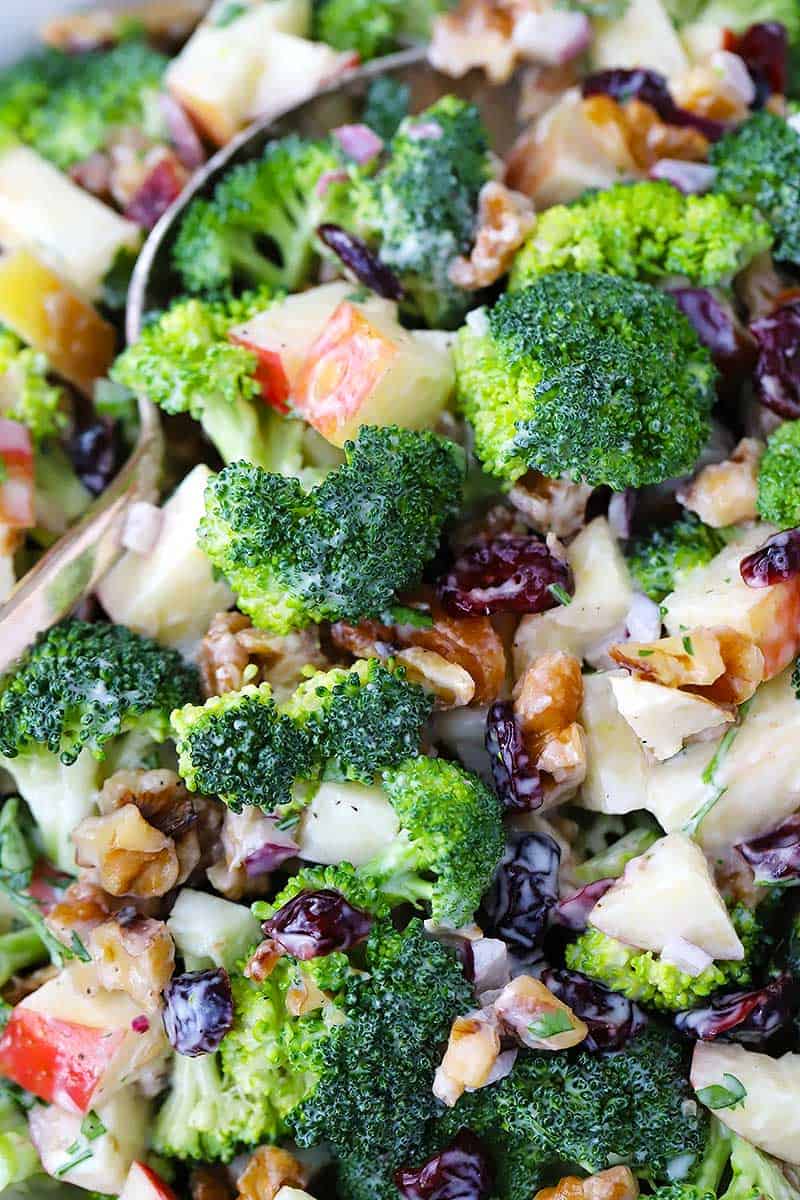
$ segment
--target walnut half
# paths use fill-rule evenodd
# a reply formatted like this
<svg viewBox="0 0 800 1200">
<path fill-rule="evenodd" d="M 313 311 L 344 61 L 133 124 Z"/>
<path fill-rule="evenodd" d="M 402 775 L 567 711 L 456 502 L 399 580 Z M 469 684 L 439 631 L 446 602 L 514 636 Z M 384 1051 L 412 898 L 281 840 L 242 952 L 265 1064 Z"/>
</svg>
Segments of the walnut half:
<svg viewBox="0 0 800 1200">
<path fill-rule="evenodd" d="M 147 898 L 164 895 L 176 885 L 181 870 L 174 841 L 146 821 L 135 804 L 128 803 L 104 816 L 85 818 L 72 835 L 76 850 L 76 861 L 80 867 L 89 868 L 104 890 L 114 896 L 132 896 Z"/>
</svg>

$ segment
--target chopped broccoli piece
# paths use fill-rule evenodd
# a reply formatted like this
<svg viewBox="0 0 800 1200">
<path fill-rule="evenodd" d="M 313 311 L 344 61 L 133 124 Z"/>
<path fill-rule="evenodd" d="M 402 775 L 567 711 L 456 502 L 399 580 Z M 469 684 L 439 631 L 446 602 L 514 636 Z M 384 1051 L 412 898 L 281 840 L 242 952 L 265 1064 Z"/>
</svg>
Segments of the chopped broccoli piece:
<svg viewBox="0 0 800 1200">
<path fill-rule="evenodd" d="M 690 512 L 669 526 L 652 530 L 649 535 L 634 542 L 628 551 L 628 566 L 635 583 L 650 599 L 659 602 L 680 584 L 688 572 L 709 562 L 725 546 L 725 539 L 718 531 L 704 524 Z"/>
<path fill-rule="evenodd" d="M 45 354 L 28 347 L 10 330 L 0 328 L 0 412 L 5 417 L 18 421 L 27 427 L 35 444 L 60 432 L 66 423 L 61 409 L 62 390 L 50 383 L 48 378 L 49 366 Z"/>
<path fill-rule="evenodd" d="M 402 667 L 391 669 L 376 659 L 358 661 L 349 668 L 336 668 L 328 672 L 317 672 L 298 687 L 282 710 L 304 728 L 320 761 L 324 762 L 326 776 L 371 783 L 379 769 L 394 765 L 419 752 L 422 730 L 432 710 L 433 700 L 420 686 L 407 681 Z"/>
<path fill-rule="evenodd" d="M 628 861 L 643 854 L 660 837 L 660 833 L 650 825 L 632 829 L 605 848 L 579 864 L 575 869 L 576 878 L 582 883 L 589 883 L 603 879 L 616 878 L 621 876 Z"/>
<path fill-rule="evenodd" d="M 800 136 L 784 119 L 767 111 L 760 111 L 711 147 L 710 161 L 717 171 L 714 189 L 728 195 L 738 204 L 753 204 L 769 220 L 775 235 L 774 255 L 777 260 L 800 264 Z"/>
<path fill-rule="evenodd" d="M 726 283 L 756 255 L 769 248 L 772 238 L 768 224 L 749 207 L 739 208 L 723 195 L 684 195 L 668 182 L 644 181 L 631 184 L 618 184 L 602 191 L 593 192 L 571 204 L 552 206 L 539 216 L 534 231 L 515 258 L 509 286 L 513 291 L 533 284 L 540 275 L 562 270 L 611 274 L 652 282 L 667 277 L 681 276 L 698 285 Z"/>
<path fill-rule="evenodd" d="M 258 901 L 251 908 L 260 921 L 269 918 L 298 894 L 305 891 L 334 890 L 340 892 L 352 906 L 377 916 L 386 916 L 390 910 L 389 902 L 372 876 L 349 863 L 341 863 L 327 866 L 305 866 L 289 879 L 281 891 L 270 902 Z"/>
<path fill-rule="evenodd" d="M 714 26 L 740 34 L 753 24 L 768 22 L 782 23 L 786 28 L 790 43 L 796 43 L 800 37 L 800 9 L 794 0 L 709 0 L 708 4 L 700 0 L 666 0 L 665 6 L 669 14 L 678 25 L 699 20 L 705 25 Z"/>
<path fill-rule="evenodd" d="M 606 484 L 617 490 L 657 482 L 691 471 L 709 435 L 709 413 L 714 400 L 715 369 L 694 330 L 670 297 L 652 286 L 612 276 L 560 272 L 540 278 L 534 286 L 505 296 L 488 312 L 485 323 L 475 319 L 460 331 L 456 349 L 457 390 L 460 407 L 474 428 L 476 451 L 486 470 L 511 482 L 532 468 L 554 477 L 565 475 L 596 485 Z"/>
<path fill-rule="evenodd" d="M 320 223 L 337 220 L 348 185 L 331 176 L 324 188 L 317 187 L 324 174 L 341 171 L 343 160 L 332 141 L 307 141 L 294 134 L 268 144 L 261 159 L 232 168 L 215 188 L 212 200 L 194 199 L 184 217 L 173 251 L 173 263 L 188 292 L 217 294 L 238 285 L 296 290 L 308 279 L 315 260 L 315 231 Z"/>
<path fill-rule="evenodd" d="M 326 43 L 339 50 L 354 50 L 365 61 L 390 52 L 395 46 L 402 17 L 403 0 L 321 0 L 315 7 L 313 16 L 312 33 L 315 39 Z"/>
<path fill-rule="evenodd" d="M 13 1085 L 3 1082 L 0 1088 L 0 1193 L 37 1175 L 43 1173 L 38 1153 L 30 1140 L 25 1110 L 18 1100 Z M 26 1195 L 21 1188 L 18 1194 Z"/>
<path fill-rule="evenodd" d="M 268 810 L 288 802 L 295 777 L 308 778 L 312 772 L 312 758 L 309 738 L 290 718 L 278 712 L 268 683 L 247 685 L 240 690 L 209 698 L 203 705 L 188 704 L 172 713 L 172 725 L 179 757 L 178 769 L 190 790 L 217 795 L 234 811 L 240 811 L 244 805 L 259 805 Z"/>
<path fill-rule="evenodd" d="M 778 427 L 769 437 L 766 450 L 759 464 L 757 507 L 761 518 L 783 529 L 793 527 L 800 523 L 800 421 L 787 421 Z"/>
<path fill-rule="evenodd" d="M 398 277 L 405 291 L 404 311 L 434 328 L 455 328 L 474 304 L 474 294 L 460 289 L 449 280 L 449 266 L 457 256 L 469 252 L 474 237 L 479 190 L 490 177 L 487 135 L 475 106 L 448 95 L 419 115 L 405 118 L 392 139 L 387 164 L 376 176 L 363 177 L 355 189 L 354 212 L 355 231 L 375 245 L 381 259 Z"/>
<path fill-rule="evenodd" d="M 52 49 L 45 49 L 20 60 L 0 73 L 0 144 L 16 141 L 24 136 L 24 130 L 32 112 L 47 101 L 49 93 L 60 86 L 69 73 L 73 64 L 70 56 Z"/>
<path fill-rule="evenodd" d="M 402 84 L 391 75 L 381 75 L 370 84 L 367 94 L 362 121 L 387 143 L 393 137 L 402 121 L 407 115 L 409 110 L 410 90 L 407 85 Z"/>
<path fill-rule="evenodd" d="M 318 488 L 306 493 L 298 480 L 284 478 L 245 463 L 233 463 L 208 483 L 205 515 L 198 527 L 199 541 L 212 563 L 225 575 L 237 595 L 239 606 L 258 626 L 279 634 L 327 619 L 357 620 L 382 613 L 390 606 L 397 590 L 417 583 L 424 565 L 435 554 L 444 522 L 458 510 L 463 474 L 463 457 L 456 446 L 427 432 L 362 426 L 355 441 L 345 444 L 346 464 L 332 471 Z"/>
<path fill-rule="evenodd" d="M 739 1136 L 731 1134 L 730 1164 L 732 1177 L 720 1200 L 758 1200 L 764 1196 L 772 1200 L 800 1200 L 800 1191 L 790 1183 L 779 1163 Z"/>
</svg>

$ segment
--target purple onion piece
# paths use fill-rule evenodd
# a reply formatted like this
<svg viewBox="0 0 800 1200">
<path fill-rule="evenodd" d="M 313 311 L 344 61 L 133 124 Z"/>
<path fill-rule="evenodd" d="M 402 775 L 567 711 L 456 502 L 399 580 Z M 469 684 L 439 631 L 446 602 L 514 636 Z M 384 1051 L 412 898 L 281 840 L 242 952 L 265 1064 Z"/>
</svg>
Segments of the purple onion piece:
<svg viewBox="0 0 800 1200">
<path fill-rule="evenodd" d="M 788 80 L 789 45 L 786 27 L 782 23 L 770 21 L 753 24 L 740 35 L 726 33 L 725 48 L 742 58 L 756 86 L 756 100 L 752 107 L 763 107 L 770 94 L 785 94 Z"/>
<path fill-rule="evenodd" d="M 530 613 L 544 612 L 562 602 L 558 595 L 571 596 L 574 591 L 574 581 L 568 564 L 555 556 L 539 538 L 532 536 L 503 534 L 493 539 L 474 543 L 459 556 L 452 569 L 436 587 L 442 603 L 449 613 L 458 616 L 490 615 L 501 612 Z"/>
<path fill-rule="evenodd" d="M 358 280 L 381 297 L 400 301 L 403 297 L 404 291 L 397 277 L 361 239 L 334 224 L 328 223 L 319 225 L 316 232 L 321 241 L 333 251 Z"/>
<path fill-rule="evenodd" d="M 651 106 L 664 122 L 673 126 L 694 128 L 710 141 L 718 141 L 727 129 L 724 123 L 701 116 L 678 106 L 670 94 L 666 78 L 655 71 L 643 68 L 625 69 L 603 70 L 588 76 L 582 84 L 583 97 L 604 94 L 622 104 L 629 100 L 636 99 Z"/>
<path fill-rule="evenodd" d="M 301 892 L 290 900 L 263 924 L 262 928 L 266 936 L 271 938 L 289 954 L 300 960 L 305 961 L 337 951 L 346 951 L 367 938 L 372 926 L 372 918 L 366 913 L 350 905 L 340 893 L 332 889 Z"/>
<path fill-rule="evenodd" d="M 716 168 L 704 163 L 690 162 L 685 160 L 664 158 L 655 162 L 649 170 L 648 177 L 652 180 L 668 182 L 685 195 L 702 195 L 709 191 L 713 185 L 716 175 Z"/>
<path fill-rule="evenodd" d="M 685 1035 L 704 1041 L 716 1040 L 733 1041 L 747 1045 L 761 1045 L 776 1035 L 791 1028 L 798 997 L 797 983 L 787 974 L 781 974 L 758 990 L 722 993 L 712 997 L 708 1006 L 678 1013 L 675 1018 L 676 1028 Z"/>
<path fill-rule="evenodd" d="M 543 938 L 550 912 L 558 900 L 558 874 L 560 862 L 560 848 L 553 838 L 545 834 L 527 834 L 508 844 L 491 889 L 484 898 L 483 907 L 488 927 L 495 935 L 505 941 L 514 953 L 521 956 L 534 950 Z"/>
<path fill-rule="evenodd" d="M 800 814 L 794 814 L 771 832 L 738 844 L 735 848 L 751 867 L 757 884 L 792 884 L 800 882 Z"/>
<path fill-rule="evenodd" d="M 552 915 L 554 922 L 567 928 L 579 932 L 587 928 L 589 914 L 597 902 L 610 888 L 616 881 L 612 878 L 607 878 L 594 881 L 585 885 L 573 894 L 559 901 L 554 908 Z"/>
<path fill-rule="evenodd" d="M 724 377 L 739 377 L 753 368 L 757 355 L 755 341 L 740 324 L 731 306 L 727 301 L 723 301 L 707 288 L 682 287 L 669 290 L 678 306 L 693 326 L 700 340 L 710 351 L 715 365 Z"/>
<path fill-rule="evenodd" d="M 511 702 L 501 700 L 490 707 L 487 714 L 485 745 L 489 757 L 495 790 L 505 809 L 512 811 L 531 811 L 540 808 L 544 799 L 544 793 L 541 775 L 529 756 L 519 724 L 516 719 Z"/>
<path fill-rule="evenodd" d="M 759 589 L 785 582 L 797 576 L 800 571 L 800 526 L 773 535 L 759 548 L 740 561 L 740 573 L 743 580 L 750 588 Z"/>
<path fill-rule="evenodd" d="M 229 977 L 223 967 L 173 976 L 163 993 L 165 1002 L 163 1021 L 168 1041 L 179 1054 L 192 1057 L 214 1052 L 233 1025 L 234 1009 Z"/>
<path fill-rule="evenodd" d="M 395 1179 L 400 1195 L 406 1200 L 485 1200 L 493 1191 L 494 1183 L 487 1153 L 481 1141 L 470 1130 L 461 1130 L 447 1147 L 430 1158 L 418 1168 L 404 1167 L 396 1172 Z"/>
<path fill-rule="evenodd" d="M 756 341 L 758 350 L 754 378 L 757 397 L 767 408 L 785 418 L 794 419 L 800 416 L 800 300 L 794 300 L 778 308 L 771 314 L 752 323 L 749 328 Z"/>
<path fill-rule="evenodd" d="M 384 142 L 369 126 L 362 124 L 346 124 L 335 128 L 332 132 L 332 136 L 339 144 L 343 152 L 351 159 L 361 165 L 368 163 L 382 153 Z"/>
<path fill-rule="evenodd" d="M 581 1047 L 593 1052 L 619 1050 L 647 1024 L 647 1017 L 634 1002 L 577 972 L 547 968 L 542 974 L 542 981 L 551 992 L 569 1006 L 578 1017 L 585 1022 L 590 1032 Z"/>
<path fill-rule="evenodd" d="M 171 143 L 182 164 L 190 171 L 195 170 L 205 162 L 206 156 L 202 142 L 183 106 L 168 92 L 164 92 L 159 95 L 159 106 L 167 128 L 167 132 Z"/>
</svg>

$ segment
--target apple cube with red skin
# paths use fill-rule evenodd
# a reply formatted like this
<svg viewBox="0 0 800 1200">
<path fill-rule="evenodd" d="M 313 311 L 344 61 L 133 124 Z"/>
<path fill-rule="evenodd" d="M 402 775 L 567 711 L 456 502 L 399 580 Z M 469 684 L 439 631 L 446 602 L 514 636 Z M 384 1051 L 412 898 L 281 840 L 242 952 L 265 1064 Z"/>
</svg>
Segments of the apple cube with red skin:
<svg viewBox="0 0 800 1200">
<path fill-rule="evenodd" d="M 151 1107 L 137 1087 L 129 1086 L 118 1089 L 109 1101 L 93 1110 L 102 1129 L 97 1129 L 89 1136 L 83 1129 L 83 1116 L 54 1105 L 34 1105 L 29 1114 L 28 1121 L 30 1137 L 39 1155 L 44 1171 L 64 1183 L 106 1195 L 121 1195 L 133 1163 L 143 1157 L 147 1149 Z"/>
<path fill-rule="evenodd" d="M 34 467 L 33 448 L 29 430 L 22 423 L 0 416 L 0 517 L 0 523 L 10 529 L 23 529 L 31 527 L 35 522 L 34 493 Z"/>
<path fill-rule="evenodd" d="M 339 448 L 356 435 L 362 425 L 386 426 L 394 424 L 413 429 L 433 427 L 449 399 L 454 385 L 454 369 L 447 335 L 405 330 L 394 315 L 381 311 L 368 311 L 347 300 L 339 305 L 308 352 L 292 396 L 296 410 L 328 441 Z"/>
<path fill-rule="evenodd" d="M 167 1183 L 150 1167 L 139 1161 L 134 1161 L 131 1166 L 120 1196 L 120 1200 L 177 1200 L 175 1193 Z"/>
</svg>

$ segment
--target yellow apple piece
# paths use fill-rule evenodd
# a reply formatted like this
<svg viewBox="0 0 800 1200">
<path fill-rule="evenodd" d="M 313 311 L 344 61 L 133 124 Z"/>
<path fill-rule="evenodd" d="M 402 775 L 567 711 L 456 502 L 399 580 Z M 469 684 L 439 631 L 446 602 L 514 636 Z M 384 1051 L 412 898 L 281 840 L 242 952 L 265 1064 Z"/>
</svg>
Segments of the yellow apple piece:
<svg viewBox="0 0 800 1200">
<path fill-rule="evenodd" d="M 608 677 L 619 711 L 646 749 L 659 761 L 668 759 L 679 752 L 689 737 L 734 721 L 734 717 L 730 710 L 719 706 L 701 696 L 632 676 L 619 675 L 612 671 Z"/>
<path fill-rule="evenodd" d="M 794 1165 L 800 1165 L 800 1054 L 786 1053 L 778 1059 L 735 1044 L 698 1041 L 695 1046 L 690 1075 L 692 1085 L 699 1094 L 706 1088 L 716 1087 L 745 1092 L 737 1103 L 715 1108 L 714 1113 L 722 1123 L 734 1132 L 767 1153 Z"/>
<path fill-rule="evenodd" d="M 584 677 L 584 698 L 579 719 L 584 729 L 587 746 L 587 771 L 578 802 L 582 807 L 607 814 L 621 814 L 642 809 L 646 803 L 648 763 L 638 737 L 619 711 L 612 688 L 613 679 L 626 677 L 623 672 L 598 672 Z"/>
<path fill-rule="evenodd" d="M 382 788 L 341 781 L 327 781 L 320 784 L 302 815 L 296 836 L 299 846 L 298 856 L 313 863 L 330 864 L 346 861 L 356 866 L 363 865 L 387 849 L 397 837 L 400 822 Z"/>
<path fill-rule="evenodd" d="M 90 1140 L 82 1130 L 84 1117 L 55 1105 L 35 1106 L 30 1110 L 29 1123 L 31 1138 L 40 1156 L 44 1170 L 64 1184 L 112 1195 L 121 1193 L 134 1160 L 145 1155 L 148 1144 L 148 1127 L 152 1107 L 136 1087 L 126 1087 L 119 1091 L 106 1103 L 94 1110 L 104 1131 Z M 153 1200 L 170 1200 L 172 1193 L 153 1194 Z M 139 1196 L 126 1193 L 133 1200 L 140 1200 Z M 66 1168 L 71 1161 L 75 1165 Z"/>
<path fill-rule="evenodd" d="M 590 50 L 591 63 L 594 70 L 643 67 L 655 70 L 668 78 L 687 69 L 688 59 L 677 32 L 660 0 L 632 0 L 622 16 L 597 20 L 594 24 L 594 37 Z"/>
</svg>

